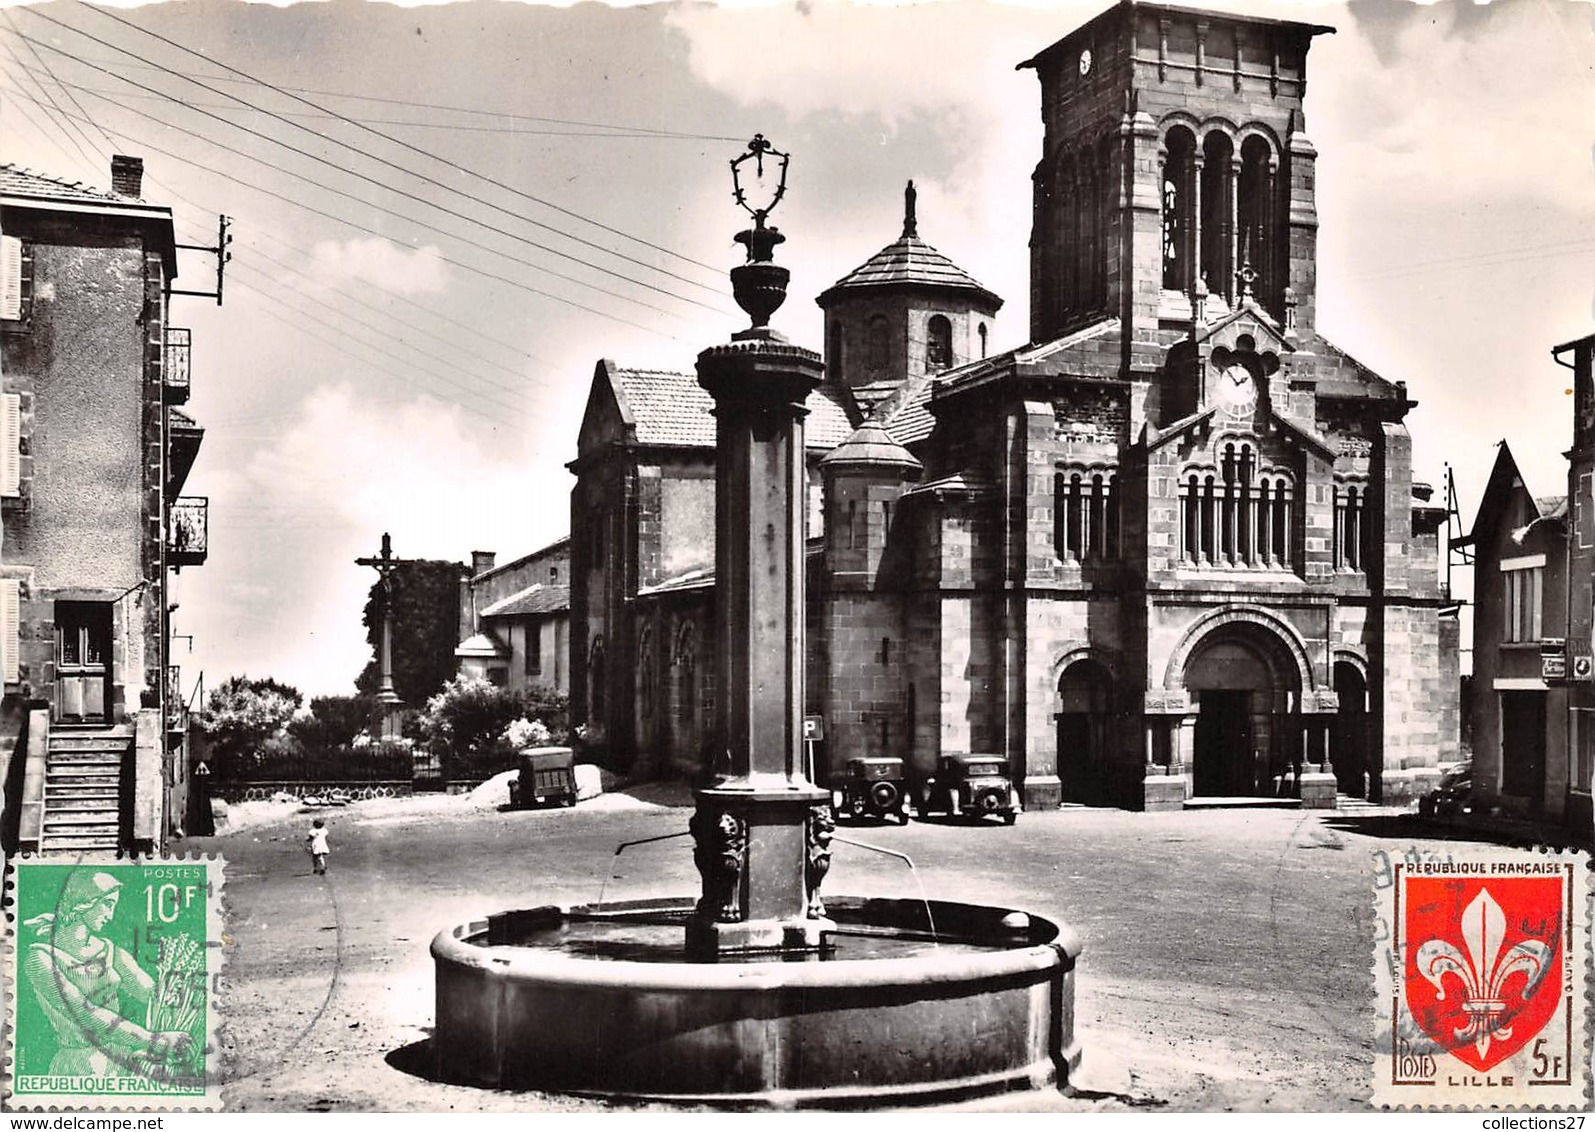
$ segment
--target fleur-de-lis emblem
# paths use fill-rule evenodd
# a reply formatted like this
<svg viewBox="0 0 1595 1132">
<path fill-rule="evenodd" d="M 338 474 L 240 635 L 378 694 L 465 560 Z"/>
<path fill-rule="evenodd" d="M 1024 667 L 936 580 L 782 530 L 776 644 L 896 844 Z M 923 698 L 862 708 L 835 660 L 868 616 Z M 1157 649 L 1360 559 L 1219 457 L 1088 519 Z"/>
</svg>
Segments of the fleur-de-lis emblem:
<svg viewBox="0 0 1595 1132">
<path fill-rule="evenodd" d="M 1527 979 L 1520 996 L 1524 1001 L 1532 997 L 1550 966 L 1552 949 L 1541 940 L 1523 940 L 1502 954 L 1506 928 L 1506 915 L 1485 887 L 1463 911 L 1460 925 L 1466 956 L 1447 940 L 1433 939 L 1417 948 L 1417 971 L 1435 987 L 1437 1000 L 1446 1000 L 1445 975 L 1453 975 L 1462 982 L 1461 1006 L 1467 1021 L 1453 1032 L 1461 1042 L 1472 1042 L 1481 1059 L 1486 1058 L 1492 1041 L 1511 1039 L 1513 1031 L 1502 994 L 1507 977 L 1521 970 Z"/>
</svg>

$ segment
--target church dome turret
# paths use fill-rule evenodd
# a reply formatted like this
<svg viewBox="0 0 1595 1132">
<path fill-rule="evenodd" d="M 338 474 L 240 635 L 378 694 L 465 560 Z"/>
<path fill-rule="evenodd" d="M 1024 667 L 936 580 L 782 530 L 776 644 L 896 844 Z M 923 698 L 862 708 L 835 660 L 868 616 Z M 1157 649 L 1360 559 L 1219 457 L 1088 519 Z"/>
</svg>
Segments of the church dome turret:
<svg viewBox="0 0 1595 1132">
<path fill-rule="evenodd" d="M 905 191 L 904 223 L 901 235 L 816 298 L 826 315 L 827 374 L 830 381 L 867 394 L 871 389 L 883 394 L 915 374 L 940 372 L 986 355 L 993 320 L 1003 301 L 918 235 L 915 188 L 910 180 Z"/>
</svg>

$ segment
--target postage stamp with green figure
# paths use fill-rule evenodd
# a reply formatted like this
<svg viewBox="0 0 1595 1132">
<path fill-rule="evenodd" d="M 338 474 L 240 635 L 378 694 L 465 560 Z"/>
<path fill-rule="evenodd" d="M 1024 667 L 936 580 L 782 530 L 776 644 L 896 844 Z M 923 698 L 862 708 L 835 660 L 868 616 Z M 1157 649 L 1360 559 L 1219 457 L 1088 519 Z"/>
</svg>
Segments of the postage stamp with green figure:
<svg viewBox="0 0 1595 1132">
<path fill-rule="evenodd" d="M 9 1042 L 5 1090 L 8 1107 L 21 1109 L 77 1107 L 186 1110 L 219 1108 L 219 1081 L 213 1063 L 217 1017 L 215 996 L 222 956 L 221 898 L 224 863 L 217 859 L 111 859 L 70 861 L 18 859 L 10 863 L 8 994 Z"/>
</svg>

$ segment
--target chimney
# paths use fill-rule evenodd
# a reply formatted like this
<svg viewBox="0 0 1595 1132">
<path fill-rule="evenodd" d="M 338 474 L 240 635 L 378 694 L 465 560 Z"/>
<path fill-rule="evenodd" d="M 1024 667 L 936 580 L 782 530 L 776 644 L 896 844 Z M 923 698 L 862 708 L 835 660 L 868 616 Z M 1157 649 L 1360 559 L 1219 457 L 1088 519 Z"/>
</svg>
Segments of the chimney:
<svg viewBox="0 0 1595 1132">
<path fill-rule="evenodd" d="M 493 569 L 496 561 L 496 553 L 491 551 L 472 551 L 472 573 L 473 577 Z"/>
<path fill-rule="evenodd" d="M 113 155 L 111 162 L 111 175 L 112 191 L 120 196 L 141 197 L 143 166 L 143 158 L 121 155 Z"/>
</svg>

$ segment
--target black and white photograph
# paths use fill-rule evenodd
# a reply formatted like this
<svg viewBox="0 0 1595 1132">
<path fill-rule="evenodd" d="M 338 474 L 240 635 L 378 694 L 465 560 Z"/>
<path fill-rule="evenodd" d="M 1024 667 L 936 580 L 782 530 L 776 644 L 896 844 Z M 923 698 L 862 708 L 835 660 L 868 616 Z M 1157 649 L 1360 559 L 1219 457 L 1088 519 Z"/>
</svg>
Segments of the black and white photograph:
<svg viewBox="0 0 1595 1132">
<path fill-rule="evenodd" d="M 1595 754 L 1595 7 L 1580 0 L 808 0 L 0 2 L 0 844 L 7 858 L 2 1107 L 14 1112 L 254 1113 L 647 1114 L 739 1112 L 1240 1113 L 1581 1113 L 1591 1106 L 1590 890 Z"/>
</svg>

